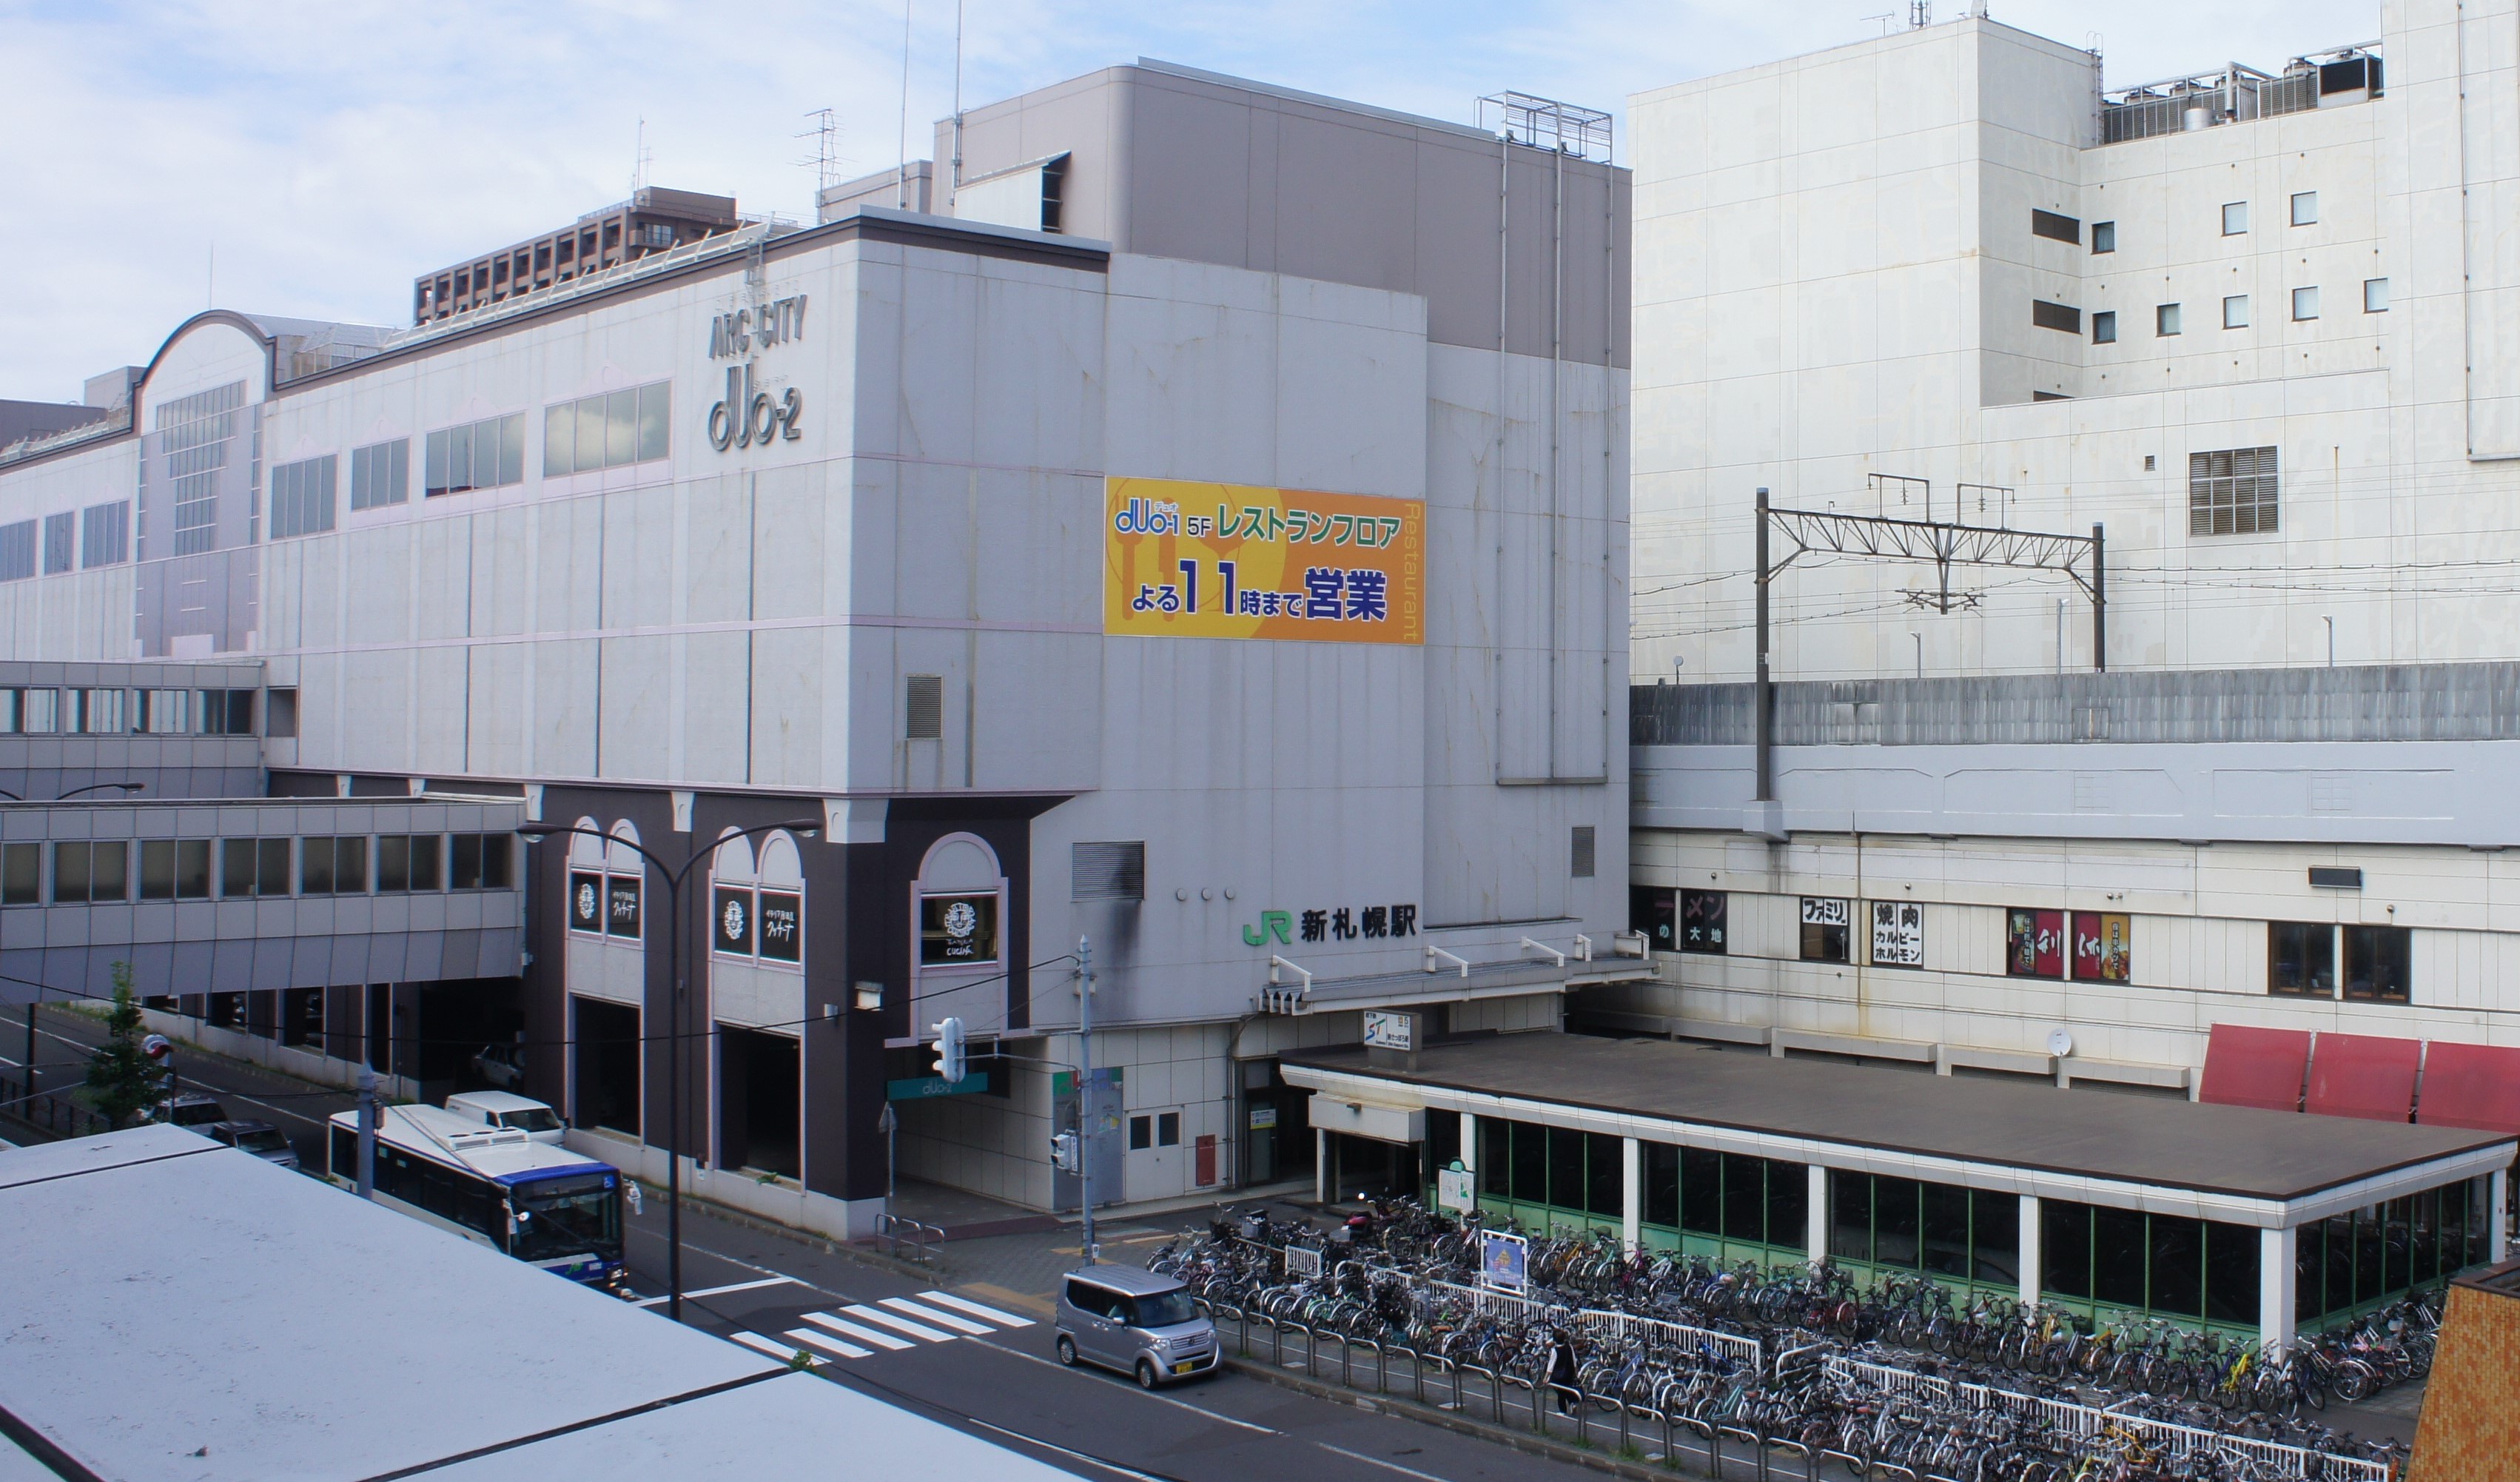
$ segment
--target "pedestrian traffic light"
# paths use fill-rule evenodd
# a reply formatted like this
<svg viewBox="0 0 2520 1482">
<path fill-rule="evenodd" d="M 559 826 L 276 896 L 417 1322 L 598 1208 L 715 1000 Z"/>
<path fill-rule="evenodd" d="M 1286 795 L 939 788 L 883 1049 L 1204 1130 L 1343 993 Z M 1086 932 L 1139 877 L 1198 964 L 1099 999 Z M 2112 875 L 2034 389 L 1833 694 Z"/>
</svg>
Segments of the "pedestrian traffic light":
<svg viewBox="0 0 2520 1482">
<path fill-rule="evenodd" d="M 968 1072 L 963 1021 L 957 1016 L 949 1016 L 933 1026 L 936 1036 L 933 1066 L 936 1074 L 950 1086 L 960 1084 Z"/>
<path fill-rule="evenodd" d="M 1078 1171 L 1077 1134 L 1073 1132 L 1061 1132 L 1054 1135 L 1051 1141 L 1054 1165 L 1058 1170 L 1073 1174 Z"/>
</svg>

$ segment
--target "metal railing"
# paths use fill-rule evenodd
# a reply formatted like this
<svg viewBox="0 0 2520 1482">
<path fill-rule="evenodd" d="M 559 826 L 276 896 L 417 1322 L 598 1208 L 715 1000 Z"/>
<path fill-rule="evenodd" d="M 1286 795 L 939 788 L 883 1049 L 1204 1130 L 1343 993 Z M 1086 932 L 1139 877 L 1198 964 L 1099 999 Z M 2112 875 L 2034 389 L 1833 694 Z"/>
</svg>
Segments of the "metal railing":
<svg viewBox="0 0 2520 1482">
<path fill-rule="evenodd" d="M 894 1257 L 931 1265 L 938 1262 L 945 1237 L 943 1229 L 908 1217 L 886 1213 L 878 1216 L 877 1242 Z"/>
<path fill-rule="evenodd" d="M 1412 1283 L 1477 1311 L 1505 1311 L 1520 1316 L 1541 1316 L 1622 1343 L 1656 1345 L 1720 1356 L 1754 1370 L 1763 1368 L 1763 1348 L 1759 1339 L 1636 1315 L 1600 1309 L 1565 1307 L 1499 1289 L 1427 1280 Z"/>
<path fill-rule="evenodd" d="M 75 1101 L 68 1093 L 37 1092 L 30 1095 L 22 1071 L 15 1075 L 0 1073 L 0 1115 L 58 1138 L 81 1137 L 112 1130 L 110 1120 Z"/>
</svg>

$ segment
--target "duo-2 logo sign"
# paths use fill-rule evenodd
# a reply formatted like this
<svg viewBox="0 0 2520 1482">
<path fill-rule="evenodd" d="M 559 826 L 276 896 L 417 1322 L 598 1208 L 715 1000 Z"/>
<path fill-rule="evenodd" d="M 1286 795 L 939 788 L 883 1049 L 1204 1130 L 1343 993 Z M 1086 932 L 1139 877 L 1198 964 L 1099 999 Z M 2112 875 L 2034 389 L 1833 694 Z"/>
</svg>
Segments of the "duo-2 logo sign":
<svg viewBox="0 0 2520 1482">
<path fill-rule="evenodd" d="M 1299 914 L 1281 910 L 1262 911 L 1258 925 L 1244 924 L 1241 937 L 1247 946 L 1262 947 L 1274 940 L 1281 945 L 1294 945 L 1289 933 L 1298 933 L 1301 941 L 1311 943 L 1361 938 L 1394 938 L 1417 934 L 1417 904 L 1396 904 L 1387 906 L 1306 909 Z"/>
<path fill-rule="evenodd" d="M 801 338 L 807 300 L 801 293 L 716 316 L 711 323 L 709 353 L 712 361 L 744 356 L 742 364 L 726 366 L 727 395 L 710 408 L 706 425 L 710 443 L 718 451 L 800 438 L 801 395 L 791 384 L 775 400 L 768 391 L 755 389 L 753 352 Z"/>
</svg>

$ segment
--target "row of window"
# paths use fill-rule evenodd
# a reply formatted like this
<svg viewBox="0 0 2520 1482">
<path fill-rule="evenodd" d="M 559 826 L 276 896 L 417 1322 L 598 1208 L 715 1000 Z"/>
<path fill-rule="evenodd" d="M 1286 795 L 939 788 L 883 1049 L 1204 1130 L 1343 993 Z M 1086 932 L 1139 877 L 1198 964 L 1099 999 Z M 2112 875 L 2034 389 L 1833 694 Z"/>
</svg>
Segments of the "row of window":
<svg viewBox="0 0 2520 1482">
<path fill-rule="evenodd" d="M 2403 1004 L 2410 1002 L 2412 930 L 2399 925 L 2269 922 L 2269 993 Z M 2007 908 L 2006 975 L 2132 984 L 2132 917 L 2124 913 Z M 1849 964 L 1858 904 L 1865 906 L 1869 927 L 1870 966 L 1924 966 L 1922 908 L 1914 903 L 1800 897 L 1799 961 Z M 1658 949 L 1718 956 L 1729 954 L 1729 894 L 1725 891 L 1633 887 L 1631 930 L 1643 931 Z"/>
<path fill-rule="evenodd" d="M 1807 1246 L 1808 1171 L 1802 1164 L 1646 1142 L 1639 1145 L 1642 1223 L 1675 1232 L 1801 1251 Z M 1477 1120 L 1478 1188 L 1481 1195 L 1618 1220 L 1624 1208 L 1623 1147 L 1619 1137 L 1483 1116 Z M 1429 1161 L 1439 1169 L 1459 1154 L 1459 1114 L 1429 1112 Z"/>
<path fill-rule="evenodd" d="M 0 687 L 0 735 L 103 734 L 205 735 L 253 735 L 254 690 L 128 690 L 117 688 Z"/>
<path fill-rule="evenodd" d="M 2076 334 L 2081 329 L 2079 309 L 2034 300 L 2033 321 L 2037 327 Z M 2290 316 L 2293 322 L 2312 322 L 2321 318 L 2320 288 L 2312 285 L 2290 291 Z M 2222 325 L 2226 330 L 2246 328 L 2252 323 L 2249 294 L 2226 295 L 2222 300 Z M 2157 304 L 2155 311 L 2155 337 L 2173 337 L 2183 334 L 2183 308 L 2180 302 Z M 2386 312 L 2389 307 L 2389 279 L 2377 278 L 2362 280 L 2362 309 L 2367 314 Z M 2114 310 L 2096 311 L 2091 316 L 2091 331 L 2093 343 L 2116 343 L 2119 338 L 2118 313 Z"/>
<path fill-rule="evenodd" d="M 2082 240 L 2080 219 L 2034 207 L 2031 213 L 2031 230 L 2034 236 L 2080 246 Z M 2250 231 L 2251 211 L 2249 202 L 2225 202 L 2220 208 L 2221 234 L 2226 237 L 2244 235 Z M 2320 219 L 2318 192 L 2293 193 L 2289 199 L 2289 225 L 2296 227 L 2315 225 Z M 2117 224 L 2113 219 L 2091 223 L 2091 252 L 2095 255 L 2114 253 L 2117 249 Z"/>
<path fill-rule="evenodd" d="M 88 568 L 119 563 L 129 559 L 129 501 L 115 501 L 0 526 L 0 582 L 30 578 L 38 573 L 59 575 L 76 566 Z"/>
<path fill-rule="evenodd" d="M 505 889 L 514 886 L 513 833 L 410 834 L 406 835 L 79 841 L 50 843 L 50 891 L 45 890 L 45 844 L 30 842 L 0 844 L 0 905 L 115 903 L 135 898 L 142 900 L 213 899 L 227 899 L 371 894 L 395 893 Z M 136 883 L 130 867 L 136 854 L 139 868 Z"/>
</svg>

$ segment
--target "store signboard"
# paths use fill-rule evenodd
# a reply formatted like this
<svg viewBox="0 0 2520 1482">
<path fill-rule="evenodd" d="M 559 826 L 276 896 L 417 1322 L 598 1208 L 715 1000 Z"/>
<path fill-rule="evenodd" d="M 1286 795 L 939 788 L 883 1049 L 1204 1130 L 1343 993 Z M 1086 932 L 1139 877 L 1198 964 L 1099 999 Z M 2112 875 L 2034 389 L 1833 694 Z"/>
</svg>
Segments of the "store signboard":
<svg viewBox="0 0 2520 1482">
<path fill-rule="evenodd" d="M 920 964 L 923 966 L 963 966 L 995 963 L 998 958 L 998 931 L 999 898 L 996 892 L 924 895 L 920 898 Z"/>
<path fill-rule="evenodd" d="M 1106 634 L 1414 645 L 1424 642 L 1425 504 L 1417 500 L 1164 479 L 1114 477 L 1106 480 L 1104 617 Z"/>
<path fill-rule="evenodd" d="M 1404 1011 L 1384 1010 L 1365 1010 L 1363 1042 L 1367 1047 L 1402 1052 L 1414 1051 L 1415 1015 Z"/>
<path fill-rule="evenodd" d="M 1528 1285 L 1528 1240 L 1520 1235 L 1495 1232 L 1484 1232 L 1482 1241 L 1479 1273 L 1481 1284 L 1520 1291 Z"/>
<path fill-rule="evenodd" d="M 1438 1202 L 1440 1207 L 1462 1213 L 1468 1212 L 1474 1205 L 1473 1175 L 1468 1171 L 1457 1166 L 1438 1171 Z"/>
<path fill-rule="evenodd" d="M 1871 961 L 1873 965 L 1917 967 L 1924 966 L 1922 906 L 1916 902 L 1871 902 Z"/>
</svg>

